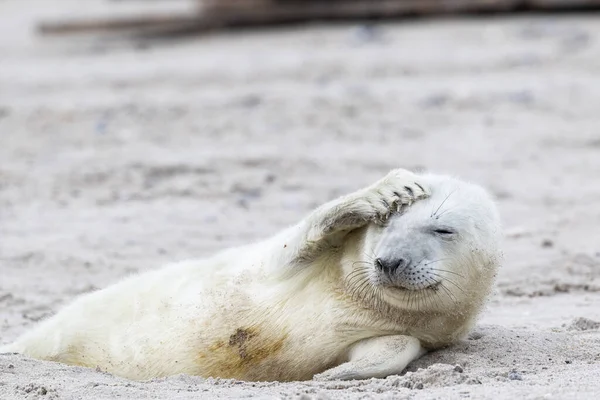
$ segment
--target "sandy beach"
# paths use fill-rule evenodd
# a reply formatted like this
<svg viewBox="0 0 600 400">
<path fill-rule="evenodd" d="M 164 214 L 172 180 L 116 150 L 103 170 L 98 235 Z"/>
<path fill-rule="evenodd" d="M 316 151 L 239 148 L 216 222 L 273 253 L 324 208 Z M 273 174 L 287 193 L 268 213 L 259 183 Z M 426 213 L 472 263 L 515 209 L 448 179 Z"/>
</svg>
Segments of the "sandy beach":
<svg viewBox="0 0 600 400">
<path fill-rule="evenodd" d="M 473 333 L 455 346 L 431 353 L 410 365 L 407 374 L 363 381 L 331 382 L 252 383 L 184 376 L 135 383 L 100 371 L 0 354 L 0 399 L 205 399 L 254 397 L 272 399 L 593 399 L 600 395 L 600 14 L 430 19 L 375 24 L 316 24 L 267 30 L 240 31 L 163 40 L 148 40 L 81 36 L 41 37 L 33 32 L 34 23 L 44 17 L 79 14 L 108 7 L 101 1 L 50 0 L 0 0 L 0 344 L 9 342 L 78 295 L 177 260 L 203 257 L 225 248 L 264 238 L 299 220 L 320 203 L 367 185 L 397 167 L 451 174 L 487 187 L 497 199 L 505 229 L 504 260 L 493 294 Z M 136 11 L 136 2 L 123 6 Z"/>
</svg>

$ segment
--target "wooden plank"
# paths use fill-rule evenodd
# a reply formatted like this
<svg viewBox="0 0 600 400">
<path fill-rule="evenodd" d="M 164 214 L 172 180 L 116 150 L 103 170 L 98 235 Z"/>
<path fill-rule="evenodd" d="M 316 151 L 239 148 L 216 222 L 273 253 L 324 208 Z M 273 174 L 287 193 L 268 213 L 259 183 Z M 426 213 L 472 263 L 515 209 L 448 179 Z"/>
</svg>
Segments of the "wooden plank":
<svg viewBox="0 0 600 400">
<path fill-rule="evenodd" d="M 342 15 L 349 14 L 374 13 L 382 15 L 396 16 L 408 13 L 422 13 L 431 14 L 485 10 L 496 11 L 519 9 L 542 9 L 591 8 L 600 6 L 600 0 L 198 0 L 207 10 L 214 11 L 244 12 L 248 10 L 256 13 L 271 9 L 278 13 L 285 14 L 295 12 L 298 16 L 314 14 Z"/>
<path fill-rule="evenodd" d="M 142 32 L 203 31 L 230 27 L 268 25 L 315 20 L 336 20 L 374 18 L 388 18 L 421 15 L 450 14 L 474 12 L 507 12 L 519 9 L 536 9 L 545 10 L 586 7 L 600 7 L 600 0 L 197 0 L 198 12 L 189 14 L 151 15 L 122 18 L 107 18 L 42 22 L 38 27 L 39 31 L 45 34 L 55 34 L 75 32 L 105 31 L 109 32 L 131 30 Z"/>
<path fill-rule="evenodd" d="M 144 31 L 145 30 L 162 30 L 181 29 L 187 27 L 191 28 L 197 26 L 201 18 L 197 15 L 184 15 L 174 14 L 172 15 L 143 15 L 132 17 L 113 17 L 95 18 L 40 22 L 37 27 L 38 31 L 43 34 L 65 34 L 79 32 L 99 32 L 104 31 L 108 32 L 128 30 Z"/>
<path fill-rule="evenodd" d="M 394 17 L 418 14 L 441 14 L 473 11 L 496 11 L 509 10 L 517 6 L 520 0 L 343 0 L 317 1 L 313 0 L 297 1 L 253 0 L 222 0 L 214 3 L 208 3 L 205 9 L 210 14 L 237 20 L 246 20 L 250 22 L 258 20 L 269 20 L 275 18 L 283 20 L 296 19 L 339 19 L 369 17 Z"/>
</svg>

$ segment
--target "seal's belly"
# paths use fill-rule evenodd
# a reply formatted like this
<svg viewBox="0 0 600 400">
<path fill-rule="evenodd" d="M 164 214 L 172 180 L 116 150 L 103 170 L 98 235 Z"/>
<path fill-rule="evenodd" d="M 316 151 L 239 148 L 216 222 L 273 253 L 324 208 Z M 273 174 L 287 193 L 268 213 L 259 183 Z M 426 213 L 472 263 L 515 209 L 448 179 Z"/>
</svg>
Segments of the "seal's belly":
<svg viewBox="0 0 600 400">
<path fill-rule="evenodd" d="M 194 374 L 206 377 L 217 377 L 256 381 L 279 381 L 306 380 L 338 363 L 341 356 L 345 356 L 348 346 L 355 338 L 337 330 L 337 313 L 328 311 L 338 309 L 333 305 L 334 299 L 330 296 L 318 295 L 314 293 L 303 292 L 295 296 L 286 298 L 283 294 L 294 293 L 285 287 L 283 290 L 269 293 L 267 298 L 255 296 L 241 297 L 239 292 L 230 292 L 225 296 L 233 307 L 228 308 L 214 307 L 222 311 L 209 318 L 209 323 L 194 347 L 195 361 L 197 368 Z M 267 293 L 267 289 L 251 288 L 248 293 Z"/>
<path fill-rule="evenodd" d="M 81 316 L 74 324 L 71 311 L 54 321 L 60 326 L 67 317 L 72 323 L 61 337 L 59 350 L 44 357 L 71 364 L 94 367 L 132 379 L 140 380 L 183 373 L 193 375 L 256 381 L 274 381 L 307 380 L 337 363 L 351 341 L 339 335 L 335 326 L 340 313 L 336 298 L 317 284 L 307 285 L 300 290 L 285 283 L 265 284 L 254 279 L 253 274 L 229 276 L 224 269 L 220 274 L 197 272 L 202 279 L 190 279 L 183 274 L 175 274 L 170 269 L 169 278 L 163 273 L 157 273 L 141 279 L 133 280 L 95 294 L 87 300 L 79 302 L 74 313 Z M 184 264 L 180 269 L 195 268 Z"/>
<path fill-rule="evenodd" d="M 341 349 L 339 345 L 331 346 L 323 346 L 322 342 L 319 347 L 315 347 L 308 337 L 300 337 L 294 332 L 287 329 L 276 330 L 272 328 L 267 329 L 257 326 L 236 328 L 230 336 L 221 338 L 200 349 L 197 354 L 198 375 L 209 377 L 216 377 L 255 381 L 286 381 L 311 379 L 315 374 L 323 371 L 335 363 Z"/>
</svg>

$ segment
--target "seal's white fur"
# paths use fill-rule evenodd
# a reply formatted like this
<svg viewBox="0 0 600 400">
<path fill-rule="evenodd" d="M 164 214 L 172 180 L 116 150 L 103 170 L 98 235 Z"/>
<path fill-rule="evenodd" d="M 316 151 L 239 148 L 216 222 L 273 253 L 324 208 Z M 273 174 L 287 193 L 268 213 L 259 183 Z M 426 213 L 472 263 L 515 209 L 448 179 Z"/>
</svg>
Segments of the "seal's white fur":
<svg viewBox="0 0 600 400">
<path fill-rule="evenodd" d="M 98 368 L 136 380 L 182 373 L 204 376 L 257 380 L 344 379 L 380 377 L 399 372 L 428 348 L 442 347 L 458 339 L 469 330 L 491 286 L 499 261 L 499 219 L 494 205 L 482 188 L 450 178 L 432 175 L 417 175 L 404 170 L 394 170 L 376 184 L 321 206 L 300 223 L 263 242 L 226 251 L 206 260 L 188 261 L 134 277 L 80 298 L 1 351 L 18 352 L 36 358 Z M 409 266 L 384 273 L 379 267 L 380 260 L 413 259 Z M 436 234 L 439 225 L 450 229 L 451 233 Z"/>
</svg>

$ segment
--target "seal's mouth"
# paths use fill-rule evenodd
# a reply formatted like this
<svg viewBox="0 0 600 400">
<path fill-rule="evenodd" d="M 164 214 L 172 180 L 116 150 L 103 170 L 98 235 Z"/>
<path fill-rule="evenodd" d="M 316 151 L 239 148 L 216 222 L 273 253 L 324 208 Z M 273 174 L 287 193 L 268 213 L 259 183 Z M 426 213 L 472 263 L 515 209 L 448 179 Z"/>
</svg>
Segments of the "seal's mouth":
<svg viewBox="0 0 600 400">
<path fill-rule="evenodd" d="M 386 285 L 385 284 L 386 288 L 404 292 L 410 291 L 411 292 L 425 291 L 427 290 L 438 291 L 443 282 L 437 281 L 426 285 L 425 286 L 421 285 L 417 286 L 404 284 L 403 283 L 395 284 L 390 284 Z"/>
</svg>

